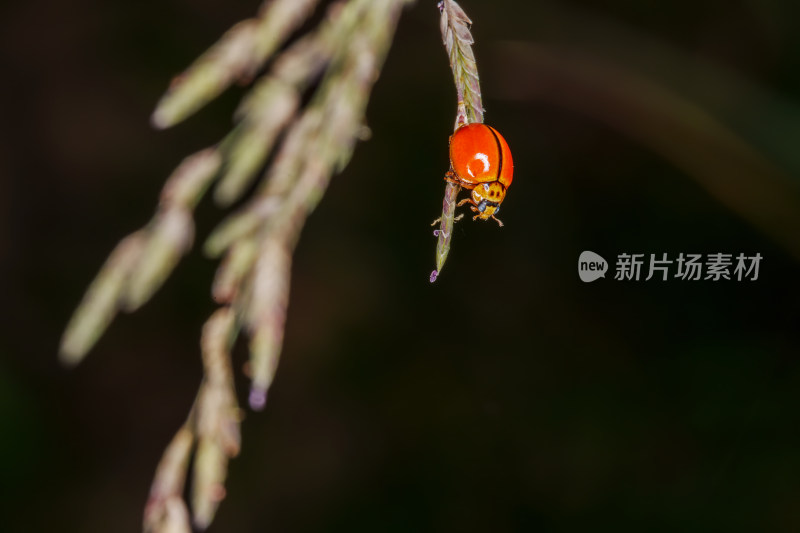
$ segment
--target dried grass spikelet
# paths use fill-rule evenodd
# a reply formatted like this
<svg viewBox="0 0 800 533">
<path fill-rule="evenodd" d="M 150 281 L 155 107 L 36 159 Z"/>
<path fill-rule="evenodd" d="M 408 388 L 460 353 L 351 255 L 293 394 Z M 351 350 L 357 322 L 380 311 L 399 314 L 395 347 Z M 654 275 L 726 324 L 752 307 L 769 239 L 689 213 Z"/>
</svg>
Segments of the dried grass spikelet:
<svg viewBox="0 0 800 533">
<path fill-rule="evenodd" d="M 470 29 L 472 21 L 455 0 L 441 0 L 438 5 L 441 14 L 440 21 L 440 28 L 443 40 L 449 59 L 458 95 L 459 116 L 456 121 L 456 128 L 463 123 L 482 123 L 484 110 L 482 105 L 481 92 L 476 62 L 472 48 L 474 41 Z M 467 118 L 462 121 L 461 112 L 462 104 Z"/>
<path fill-rule="evenodd" d="M 196 425 L 197 449 L 193 467 L 192 506 L 195 526 L 204 530 L 211 522 L 218 506 L 225 494 L 224 482 L 227 476 L 228 461 L 239 453 L 241 442 L 239 426 L 242 416 L 236 400 L 230 356 L 230 346 L 235 333 L 236 321 L 234 312 L 229 306 L 218 309 L 209 319 L 204 327 L 201 342 L 205 377 L 198 394 L 196 409 Z"/>
<path fill-rule="evenodd" d="M 60 354 L 63 362 L 76 365 L 84 356 L 117 314 L 120 298 L 125 288 L 126 281 L 141 255 L 146 238 L 143 230 L 139 230 L 122 240 L 113 251 L 90 286 L 84 298 L 68 324 L 61 342 Z"/>
<path fill-rule="evenodd" d="M 212 297 L 218 304 L 230 304 L 239 293 L 246 275 L 250 272 L 259 252 L 258 242 L 252 238 L 242 238 L 231 245 L 229 252 L 225 257 L 218 269 L 212 285 Z"/>
<path fill-rule="evenodd" d="M 60 354 L 62 361 L 72 364 L 80 362 L 120 309 L 131 310 L 138 308 L 159 288 L 179 259 L 191 246 L 194 225 L 190 214 L 222 164 L 217 149 L 209 148 L 184 159 L 169 177 L 162 191 L 161 200 L 156 214 L 148 225 L 123 239 L 104 265 L 68 324 L 61 342 Z"/>
<path fill-rule="evenodd" d="M 194 432 L 189 426 L 194 415 L 190 414 L 189 419 L 185 425 L 180 428 L 166 449 L 157 468 L 144 514 L 143 529 L 144 533 L 191 533 L 189 513 L 183 498 L 184 485 L 191 452 L 195 441 Z"/>
<path fill-rule="evenodd" d="M 389 47 L 404 0 L 342 0 L 332 3 L 319 26 L 275 54 L 290 34 L 306 18 L 318 0 L 275 0 L 265 3 L 256 18 L 239 23 L 171 85 L 153 114 L 153 123 L 164 128 L 185 118 L 234 82 L 247 82 L 275 55 L 273 63 L 236 110 L 234 130 L 214 146 L 186 159 L 173 173 L 162 191 L 159 207 L 150 223 L 120 244 L 101 271 L 67 329 L 62 345 L 63 360 L 76 363 L 83 357 L 118 310 L 132 310 L 142 305 L 161 285 L 193 241 L 194 225 L 192 211 L 217 177 L 214 195 L 218 205 L 227 206 L 252 189 L 254 194 L 212 232 L 203 246 L 208 255 L 222 259 L 212 286 L 212 296 L 221 306 L 203 327 L 202 348 L 204 377 L 191 413 L 166 450 L 156 473 L 143 521 L 147 532 L 182 532 L 209 526 L 225 493 L 228 461 L 239 453 L 241 412 L 234 392 L 230 348 L 241 330 L 250 337 L 250 406 L 261 409 L 274 376 L 282 346 L 289 292 L 292 254 L 306 219 L 320 201 L 332 176 L 347 164 L 357 141 L 365 136 L 364 115 L 367 102 Z M 182 496 L 189 465 L 193 472 L 191 516 Z M 307 106 L 300 108 L 308 92 L 313 91 Z"/>
<path fill-rule="evenodd" d="M 297 90 L 277 80 L 269 79 L 255 87 L 236 114 L 243 117 L 240 124 L 232 135 L 228 145 L 223 144 L 223 148 L 228 150 L 229 162 L 215 191 L 215 199 L 219 205 L 227 206 L 239 199 L 255 177 L 257 171 L 264 163 L 277 137 L 293 117 L 300 103 L 300 96 Z"/>
<path fill-rule="evenodd" d="M 167 128 L 179 122 L 217 96 L 233 83 L 248 81 L 296 28 L 303 23 L 319 0 L 275 0 L 264 2 L 257 18 L 244 21 L 236 25 L 215 45 L 204 54 L 184 73 L 176 78 L 159 103 L 152 117 L 152 123 L 159 128 Z"/>
<path fill-rule="evenodd" d="M 250 335 L 250 376 L 252 384 L 249 399 L 250 407 L 257 410 L 264 409 L 267 392 L 274 378 L 282 342 L 288 300 L 291 260 L 290 251 L 281 235 L 270 235 L 261 244 L 259 254 L 253 270 L 251 282 L 252 286 L 245 317 Z"/>
<path fill-rule="evenodd" d="M 255 264 L 250 282 L 252 286 L 250 301 L 244 303 L 244 318 L 251 335 L 251 385 L 250 404 L 255 410 L 263 407 L 268 389 L 273 379 L 282 342 L 288 294 L 291 254 L 305 219 L 316 206 L 332 176 L 349 158 L 358 135 L 369 92 L 377 76 L 377 69 L 386 54 L 385 35 L 391 34 L 398 15 L 400 3 L 390 0 L 376 0 L 369 2 L 351 2 L 348 6 L 352 20 L 360 20 L 361 24 L 350 36 L 349 45 L 333 57 L 333 65 L 306 114 L 294 127 L 276 160 L 274 168 L 281 167 L 285 172 L 273 175 L 249 209 L 238 217 L 265 218 L 259 257 Z M 285 198 L 278 212 L 263 211 L 263 201 L 280 194 Z M 299 140 L 304 140 L 306 147 L 311 146 L 314 157 L 308 158 Z"/>
<path fill-rule="evenodd" d="M 190 248 L 193 240 L 194 224 L 191 214 L 184 209 L 169 208 L 158 213 L 146 230 L 148 237 L 142 250 L 140 259 L 130 275 L 123 296 L 122 305 L 126 311 L 137 310 L 160 287 L 176 265 L 178 261 Z"/>
<path fill-rule="evenodd" d="M 470 26 L 472 22 L 460 6 L 453 0 L 442 0 L 437 4 L 440 11 L 440 29 L 453 74 L 457 95 L 457 110 L 454 130 L 467 123 L 482 123 L 484 111 L 476 62 L 472 48 L 474 41 L 470 31 Z M 436 280 L 443 267 L 450 249 L 450 245 L 455 217 L 456 200 L 461 188 L 456 184 L 447 181 L 444 196 L 442 214 L 440 218 L 440 228 L 434 233 L 437 237 L 436 256 L 436 269 L 430 275 L 431 283 Z"/>
<path fill-rule="evenodd" d="M 184 485 L 192 451 L 194 448 L 192 499 L 193 521 L 196 527 L 204 529 L 210 524 L 218 506 L 225 494 L 224 483 L 227 473 L 228 460 L 238 455 L 241 443 L 239 427 L 242 415 L 236 400 L 230 356 L 230 347 L 235 334 L 235 313 L 230 307 L 222 307 L 213 314 L 204 325 L 201 343 L 205 376 L 194 405 L 187 420 L 168 446 L 156 471 L 144 515 L 144 532 L 154 533 L 191 531 L 189 513 L 183 498 Z"/>
</svg>

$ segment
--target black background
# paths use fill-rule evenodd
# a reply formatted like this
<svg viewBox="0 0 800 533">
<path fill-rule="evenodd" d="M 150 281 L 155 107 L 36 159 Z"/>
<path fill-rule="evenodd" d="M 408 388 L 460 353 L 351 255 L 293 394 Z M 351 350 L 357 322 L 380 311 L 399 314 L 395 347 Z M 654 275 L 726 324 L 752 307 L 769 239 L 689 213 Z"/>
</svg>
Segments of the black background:
<svg viewBox="0 0 800 533">
<path fill-rule="evenodd" d="M 358 146 L 350 166 L 336 178 L 303 232 L 295 257 L 286 337 L 278 375 L 264 413 L 246 413 L 242 454 L 231 465 L 228 494 L 210 531 L 800 531 L 800 388 L 797 261 L 789 244 L 727 207 L 698 177 L 636 135 L 584 111 L 604 104 L 592 83 L 581 85 L 584 112 L 525 88 L 553 81 L 524 70 L 507 41 L 572 51 L 592 64 L 617 66 L 699 106 L 791 178 L 795 196 L 800 168 L 800 19 L 792 1 L 662 1 L 468 2 L 461 3 L 472 18 L 487 121 L 503 133 L 515 155 L 515 180 L 502 210 L 504 225 L 458 222 L 450 258 L 438 282 L 430 284 L 435 242 L 429 223 L 439 212 L 456 98 L 432 0 L 408 8 L 367 112 L 373 138 Z M 216 265 L 195 248 L 156 297 L 136 314 L 118 317 L 83 364 L 70 371 L 56 361 L 58 340 L 72 311 L 115 242 L 151 217 L 162 181 L 184 156 L 223 137 L 243 89 L 237 87 L 195 117 L 164 133 L 150 129 L 149 114 L 170 79 L 236 21 L 255 14 L 258 1 L 31 1 L 0 7 L 0 280 L 2 291 L 0 358 L 0 528 L 6 531 L 137 531 L 155 464 L 192 403 L 201 375 L 198 342 L 201 325 L 214 307 L 208 292 Z M 618 253 L 760 253 L 764 258 L 756 282 L 578 281 L 575 262 L 587 248 L 613 261 Z M 670 146 L 694 153 L 713 168 L 725 155 L 668 135 Z M 209 200 L 197 212 L 201 240 L 223 216 Z M 610 116 L 648 121 L 622 104 Z M 243 345 L 237 347 L 236 369 L 247 359 Z M 240 374 L 238 388 L 244 401 L 247 384 Z"/>
</svg>

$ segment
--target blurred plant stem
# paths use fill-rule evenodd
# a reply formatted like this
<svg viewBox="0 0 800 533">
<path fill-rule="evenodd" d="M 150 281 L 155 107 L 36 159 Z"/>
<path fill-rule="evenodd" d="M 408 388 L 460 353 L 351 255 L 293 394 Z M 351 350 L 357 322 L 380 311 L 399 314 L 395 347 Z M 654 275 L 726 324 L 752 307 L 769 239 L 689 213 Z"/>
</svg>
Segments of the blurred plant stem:
<svg viewBox="0 0 800 533">
<path fill-rule="evenodd" d="M 520 42 L 504 44 L 497 57 L 499 63 L 492 77 L 497 93 L 508 99 L 525 101 L 536 100 L 552 103 L 593 118 L 645 145 L 685 172 L 719 202 L 762 231 L 798 259 L 800 254 L 800 188 L 796 179 L 708 110 L 664 85 L 587 50 Z"/>
<path fill-rule="evenodd" d="M 236 126 L 222 141 L 185 159 L 166 181 L 155 216 L 148 225 L 122 240 L 104 265 L 68 325 L 61 343 L 61 359 L 71 365 L 81 361 L 119 310 L 132 311 L 144 304 L 159 288 L 194 241 L 193 210 L 215 180 L 214 200 L 223 208 L 241 199 L 258 177 L 275 146 L 275 154 L 250 199 L 211 234 L 203 247 L 209 256 L 222 259 L 211 293 L 220 307 L 205 323 L 201 341 L 204 377 L 191 413 L 165 452 L 157 470 L 144 516 L 145 532 L 190 532 L 192 523 L 202 530 L 210 524 L 225 493 L 228 461 L 239 453 L 241 412 L 236 399 L 230 350 L 242 329 L 250 338 L 250 361 L 245 367 L 252 381 L 249 402 L 252 409 L 262 409 L 277 366 L 288 302 L 292 253 L 306 219 L 324 195 L 331 176 L 346 167 L 357 141 L 364 136 L 365 107 L 394 35 L 401 8 L 411 0 L 342 0 L 332 3 L 320 25 L 282 49 L 288 36 L 307 20 L 319 0 L 274 0 L 265 2 L 256 17 L 237 24 L 171 84 L 153 114 L 152 123 L 159 128 L 172 126 L 190 115 L 235 83 L 248 83 L 271 60 L 270 70 L 256 81 L 236 112 Z M 188 468 L 192 467 L 191 516 L 182 496 Z M 308 105 L 301 107 L 305 95 L 312 90 Z"/>
<path fill-rule="evenodd" d="M 454 127 L 454 131 L 464 124 L 483 122 L 483 110 L 477 65 L 472 49 L 474 41 L 469 28 L 472 22 L 460 6 L 453 0 L 442 0 L 437 4 L 440 11 L 440 29 L 453 74 L 457 95 L 457 113 Z M 456 201 L 461 186 L 447 181 L 445 189 L 442 212 L 439 229 L 434 232 L 437 237 L 436 256 L 436 269 L 430 275 L 431 283 L 436 280 L 443 267 L 450 249 L 450 244 L 455 217 Z"/>
</svg>

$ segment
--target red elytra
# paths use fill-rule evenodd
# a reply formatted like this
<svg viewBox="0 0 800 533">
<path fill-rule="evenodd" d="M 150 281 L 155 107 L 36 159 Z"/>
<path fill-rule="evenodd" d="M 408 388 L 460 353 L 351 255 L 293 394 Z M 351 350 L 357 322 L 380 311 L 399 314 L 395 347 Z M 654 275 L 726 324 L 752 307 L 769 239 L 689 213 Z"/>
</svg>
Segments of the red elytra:
<svg viewBox="0 0 800 533">
<path fill-rule="evenodd" d="M 497 212 L 513 179 L 513 161 L 509 147 L 502 135 L 492 127 L 478 123 L 461 126 L 450 138 L 450 155 L 451 171 L 447 173 L 446 179 L 472 191 L 471 196 L 458 204 L 470 203 L 473 211 L 477 213 L 474 218 L 488 219 L 493 218 L 501 224 L 494 216 Z"/>
<path fill-rule="evenodd" d="M 508 144 L 500 133 L 495 129 L 484 124 L 474 123 L 460 127 L 450 138 L 450 162 L 454 170 L 462 182 L 474 185 L 487 182 L 498 181 L 507 188 L 513 180 L 513 160 Z"/>
</svg>

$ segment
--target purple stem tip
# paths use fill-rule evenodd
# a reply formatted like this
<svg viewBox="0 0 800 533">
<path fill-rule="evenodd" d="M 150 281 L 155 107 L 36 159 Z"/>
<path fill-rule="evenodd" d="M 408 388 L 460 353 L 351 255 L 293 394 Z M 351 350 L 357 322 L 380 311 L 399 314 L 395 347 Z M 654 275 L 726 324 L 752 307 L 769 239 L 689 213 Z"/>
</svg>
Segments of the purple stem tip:
<svg viewBox="0 0 800 533">
<path fill-rule="evenodd" d="M 266 391 L 258 389 L 253 388 L 250 392 L 249 397 L 249 405 L 253 410 L 258 411 L 262 410 L 265 406 L 266 402 Z"/>
</svg>

